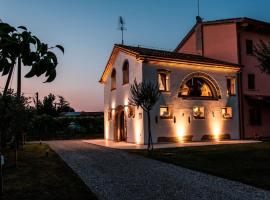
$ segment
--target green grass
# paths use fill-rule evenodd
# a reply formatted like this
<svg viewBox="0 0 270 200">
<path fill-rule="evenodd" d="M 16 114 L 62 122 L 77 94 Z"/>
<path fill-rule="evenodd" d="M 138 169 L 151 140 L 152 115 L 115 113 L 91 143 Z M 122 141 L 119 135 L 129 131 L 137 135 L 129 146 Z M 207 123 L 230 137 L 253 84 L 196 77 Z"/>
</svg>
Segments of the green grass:
<svg viewBox="0 0 270 200">
<path fill-rule="evenodd" d="M 26 144 L 23 151 L 19 151 L 18 158 L 18 167 L 6 167 L 4 174 L 4 193 L 3 200 L 13 200 L 17 199 L 24 200 L 36 199 L 38 200 L 61 199 L 97 199 L 94 195 L 81 180 L 61 159 L 61 158 L 46 145 L 34 144 Z M 46 151 L 50 152 L 47 158 L 46 156 Z"/>
<path fill-rule="evenodd" d="M 192 169 L 214 175 L 237 181 L 258 187 L 265 189 L 270 190 L 270 142 L 260 142 L 262 143 L 246 144 L 220 145 L 196 147 L 173 148 L 163 149 L 155 149 L 153 153 L 149 156 L 146 150 L 129 150 L 129 152 L 138 154 L 147 157 L 161 161 Z"/>
</svg>

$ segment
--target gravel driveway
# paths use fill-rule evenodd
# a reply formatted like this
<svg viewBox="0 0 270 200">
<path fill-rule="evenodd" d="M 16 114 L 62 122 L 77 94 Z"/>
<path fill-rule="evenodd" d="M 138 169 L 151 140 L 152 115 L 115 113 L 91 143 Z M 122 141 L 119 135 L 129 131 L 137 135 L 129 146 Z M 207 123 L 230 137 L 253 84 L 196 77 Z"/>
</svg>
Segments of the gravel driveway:
<svg viewBox="0 0 270 200">
<path fill-rule="evenodd" d="M 208 175 L 176 166 L 134 155 L 120 150 L 110 149 L 76 140 L 74 141 L 53 141 L 47 142 L 51 148 L 59 154 L 64 160 L 82 179 L 97 196 L 99 199 L 120 200 L 134 200 L 141 199 L 146 200 L 151 199 L 155 200 L 162 199 L 179 199 L 200 200 L 223 199 L 227 200 L 234 199 L 241 199 L 245 200 L 258 199 L 270 199 L 270 192 L 259 189 L 239 183 Z"/>
</svg>

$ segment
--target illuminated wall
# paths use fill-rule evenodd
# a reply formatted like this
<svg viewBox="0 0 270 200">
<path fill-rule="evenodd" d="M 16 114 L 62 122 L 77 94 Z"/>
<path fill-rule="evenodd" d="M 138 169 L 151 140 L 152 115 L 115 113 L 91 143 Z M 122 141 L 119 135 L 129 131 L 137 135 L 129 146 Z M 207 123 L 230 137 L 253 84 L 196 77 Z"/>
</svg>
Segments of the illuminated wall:
<svg viewBox="0 0 270 200">
<path fill-rule="evenodd" d="M 124 107 L 125 113 L 125 120 L 127 131 L 127 142 L 136 143 L 143 143 L 144 130 L 143 128 L 143 112 L 139 109 L 135 108 L 135 117 L 127 117 L 127 107 L 129 103 L 130 91 L 130 84 L 136 79 L 139 83 L 142 79 L 142 66 L 141 62 L 137 61 L 135 57 L 126 54 L 122 52 L 119 52 L 111 69 L 114 68 L 116 69 L 116 89 L 111 92 L 111 80 L 109 75 L 107 80 L 104 86 L 104 138 L 110 140 L 114 140 L 114 136 L 115 110 L 119 105 Z M 129 63 L 129 84 L 123 85 L 122 68 L 123 64 L 126 59 Z M 111 110 L 112 115 L 112 119 L 108 121 L 108 111 Z M 139 113 L 142 113 L 141 114 L 139 118 Z"/>
<path fill-rule="evenodd" d="M 170 81 L 171 88 L 170 92 L 162 93 L 161 98 L 152 111 L 152 129 L 154 142 L 157 142 L 158 137 L 178 137 L 180 141 L 184 141 L 187 137 L 192 135 L 192 141 L 200 141 L 204 135 L 207 135 L 213 139 L 218 140 L 222 134 L 230 134 L 231 139 L 239 139 L 239 124 L 238 101 L 238 91 L 236 96 L 227 96 L 227 86 L 226 77 L 234 76 L 237 77 L 237 72 L 233 70 L 229 70 L 205 68 L 202 66 L 175 66 L 171 64 L 166 65 L 154 63 L 156 64 L 143 64 L 143 76 L 148 78 L 148 80 L 157 81 L 157 69 L 165 69 L 171 72 L 170 75 L 171 80 Z M 205 73 L 213 79 L 220 89 L 221 94 L 221 98 L 217 100 L 203 100 L 185 99 L 177 96 L 178 94 L 181 82 L 185 77 L 195 72 Z M 170 105 L 172 108 L 173 118 L 169 119 L 161 119 L 159 116 L 159 105 Z M 193 108 L 196 106 L 202 106 L 205 110 L 205 119 L 195 119 L 193 116 Z M 230 119 L 224 119 L 222 115 L 222 107 L 232 107 L 233 113 L 233 117 Z M 147 126 L 147 122 L 145 119 L 145 129 Z M 147 139 L 147 135 L 145 135 L 145 140 Z M 156 117 L 158 121 L 156 124 Z"/>
</svg>

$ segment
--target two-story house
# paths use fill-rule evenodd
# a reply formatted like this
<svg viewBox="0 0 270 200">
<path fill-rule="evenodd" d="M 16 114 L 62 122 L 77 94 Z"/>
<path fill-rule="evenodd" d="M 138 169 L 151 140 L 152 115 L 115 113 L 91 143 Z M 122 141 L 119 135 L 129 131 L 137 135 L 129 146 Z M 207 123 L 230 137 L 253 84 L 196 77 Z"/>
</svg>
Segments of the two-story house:
<svg viewBox="0 0 270 200">
<path fill-rule="evenodd" d="M 142 109 L 129 104 L 130 92 L 130 87 L 136 78 L 137 82 L 147 81 L 158 82 L 161 93 L 160 99 L 156 104 L 151 112 L 151 118 L 153 142 L 178 141 L 185 140 L 194 141 L 212 139 L 240 139 L 239 112 L 239 102 L 238 79 L 241 65 L 233 64 L 236 60 L 223 61 L 200 55 L 166 51 L 137 47 L 121 45 L 115 45 L 101 78 L 100 81 L 104 86 L 104 135 L 105 139 L 117 141 L 125 141 L 133 143 L 142 144 L 147 143 L 147 118 Z"/>
<path fill-rule="evenodd" d="M 270 88 L 268 84 L 270 84 L 270 75 L 261 72 L 257 58 L 254 55 L 254 47 L 262 40 L 266 42 L 270 42 L 270 23 L 260 21 L 248 18 L 237 18 L 203 22 L 200 17 L 197 17 L 197 22 L 182 41 L 180 43 L 175 50 L 175 52 L 184 53 L 188 53 L 196 55 L 200 55 L 228 62 L 236 63 L 242 66 L 238 79 L 240 83 L 238 88 L 240 93 L 239 100 L 241 138 L 270 137 Z"/>
</svg>

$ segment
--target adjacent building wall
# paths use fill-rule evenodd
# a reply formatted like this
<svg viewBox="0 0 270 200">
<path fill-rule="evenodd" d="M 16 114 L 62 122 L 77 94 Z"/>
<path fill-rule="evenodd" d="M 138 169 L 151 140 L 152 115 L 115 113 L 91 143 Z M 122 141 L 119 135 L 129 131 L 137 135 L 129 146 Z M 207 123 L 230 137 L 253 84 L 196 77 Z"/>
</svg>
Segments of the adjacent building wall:
<svg viewBox="0 0 270 200">
<path fill-rule="evenodd" d="M 259 67 L 259 63 L 257 59 L 254 55 L 248 55 L 246 52 L 246 40 L 252 40 L 254 45 L 258 44 L 261 39 L 266 42 L 270 41 L 270 36 L 265 34 L 247 31 L 241 31 L 240 36 L 241 64 L 244 66 L 242 72 L 242 83 L 244 99 L 244 111 L 244 116 L 245 138 L 264 137 L 270 137 L 270 106 L 259 101 L 257 103 L 248 101 L 247 96 L 257 96 L 255 95 L 264 96 L 270 96 L 270 89 L 269 85 L 270 81 L 270 74 L 262 73 Z M 249 114 L 249 109 L 254 106 L 261 106 L 261 125 L 250 125 Z M 248 89 L 248 74 L 255 74 L 255 89 L 253 90 Z"/>
<path fill-rule="evenodd" d="M 236 24 L 232 23 L 226 23 L 228 24 L 208 25 L 203 24 L 203 56 L 212 58 L 233 63 L 238 63 L 237 42 L 237 33 Z M 195 30 L 178 51 L 179 53 L 183 53 L 198 54 L 197 50 L 196 49 L 196 43 Z"/>
</svg>

